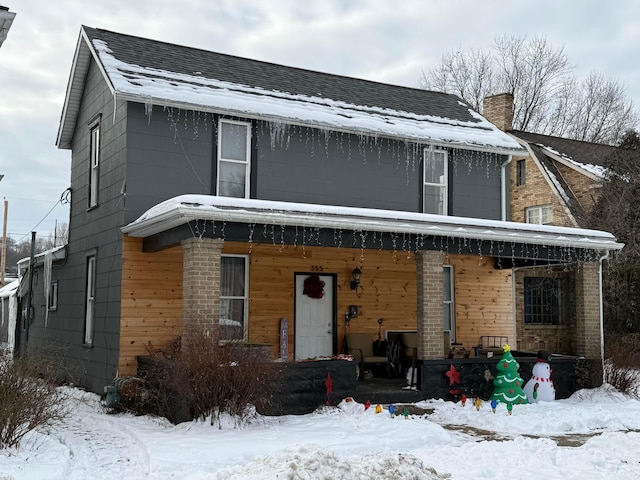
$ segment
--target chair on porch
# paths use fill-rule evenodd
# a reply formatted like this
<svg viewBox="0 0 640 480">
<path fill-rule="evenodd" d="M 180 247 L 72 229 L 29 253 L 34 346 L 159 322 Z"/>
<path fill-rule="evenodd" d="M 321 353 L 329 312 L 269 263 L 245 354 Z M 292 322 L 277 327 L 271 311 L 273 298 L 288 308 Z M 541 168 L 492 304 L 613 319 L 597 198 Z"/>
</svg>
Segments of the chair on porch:
<svg viewBox="0 0 640 480">
<path fill-rule="evenodd" d="M 357 362 L 360 370 L 360 376 L 362 377 L 364 373 L 364 369 L 366 365 L 382 365 L 386 366 L 388 376 L 389 374 L 388 356 L 382 356 L 374 355 L 372 335 L 368 333 L 346 333 L 347 350 L 349 355 L 352 355 Z"/>
</svg>

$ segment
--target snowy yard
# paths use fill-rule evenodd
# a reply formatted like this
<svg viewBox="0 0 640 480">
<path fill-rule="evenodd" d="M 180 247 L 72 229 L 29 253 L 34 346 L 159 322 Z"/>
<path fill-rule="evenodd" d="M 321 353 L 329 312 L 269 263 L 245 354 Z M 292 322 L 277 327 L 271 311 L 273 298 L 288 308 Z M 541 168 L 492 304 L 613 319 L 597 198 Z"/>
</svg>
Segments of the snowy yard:
<svg viewBox="0 0 640 480">
<path fill-rule="evenodd" d="M 640 401 L 626 397 L 605 386 L 595 390 L 583 390 L 566 400 L 514 407 L 512 415 L 500 404 L 494 414 L 486 401 L 477 411 L 470 401 L 464 406 L 440 400 L 421 402 L 412 406 L 410 416 L 390 415 L 387 408 L 377 415 L 374 404 L 366 412 L 362 404 L 342 402 L 339 408 L 324 408 L 312 414 L 300 416 L 265 417 L 257 416 L 247 425 L 238 428 L 226 418 L 220 428 L 199 421 L 173 426 L 164 419 L 107 413 L 97 395 L 68 388 L 70 415 L 65 423 L 48 434 L 34 433 L 25 437 L 21 449 L 0 452 L 0 479 L 95 479 L 332 479 L 509 479 L 634 479 L 640 472 Z"/>
</svg>

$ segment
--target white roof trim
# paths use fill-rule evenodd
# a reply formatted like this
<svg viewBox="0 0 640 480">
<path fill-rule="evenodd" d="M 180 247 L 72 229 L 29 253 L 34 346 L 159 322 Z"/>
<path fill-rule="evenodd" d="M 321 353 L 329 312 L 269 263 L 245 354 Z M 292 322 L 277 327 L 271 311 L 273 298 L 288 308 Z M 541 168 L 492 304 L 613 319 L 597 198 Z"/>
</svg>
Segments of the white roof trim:
<svg viewBox="0 0 640 480">
<path fill-rule="evenodd" d="M 593 180 L 602 182 L 603 178 L 593 173 L 581 166 L 581 162 L 573 159 L 569 160 L 558 154 L 554 151 L 548 147 L 547 147 L 542 144 L 537 145 L 546 152 L 545 153 L 560 163 L 588 177 Z"/>
<path fill-rule="evenodd" d="M 387 232 L 441 236 L 488 241 L 500 241 L 516 243 L 604 250 L 617 250 L 623 247 L 612 234 L 600 231 L 572 228 L 426 214 L 408 212 L 282 202 L 199 195 L 183 195 L 166 201 L 152 208 L 135 221 L 121 229 L 131 237 L 147 237 L 196 220 L 205 220 L 255 224 L 268 224 L 316 228 L 340 229 L 348 231 Z"/>
</svg>

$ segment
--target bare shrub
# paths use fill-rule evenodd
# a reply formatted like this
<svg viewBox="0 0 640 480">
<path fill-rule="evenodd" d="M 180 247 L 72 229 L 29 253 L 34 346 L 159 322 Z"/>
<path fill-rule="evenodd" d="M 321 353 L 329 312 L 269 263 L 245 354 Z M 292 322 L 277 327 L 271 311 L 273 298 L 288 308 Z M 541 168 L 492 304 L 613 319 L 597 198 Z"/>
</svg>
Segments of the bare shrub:
<svg viewBox="0 0 640 480">
<path fill-rule="evenodd" d="M 605 381 L 622 393 L 629 395 L 636 398 L 640 398 L 640 370 L 629 367 L 619 367 L 606 360 L 604 369 L 605 377 Z"/>
<path fill-rule="evenodd" d="M 46 360 L 30 354 L 14 360 L 4 356 L 0 362 L 0 448 L 19 447 L 20 442 L 27 433 L 37 428 L 50 427 L 65 417 L 66 413 L 63 402 L 63 395 L 56 387 L 56 369 Z"/>
<path fill-rule="evenodd" d="M 209 418 L 212 424 L 220 423 L 221 415 L 226 413 L 234 417 L 237 422 L 241 422 L 253 412 L 250 406 L 266 406 L 270 404 L 280 365 L 270 360 L 270 346 L 240 342 L 221 343 L 218 329 L 214 328 L 202 329 L 194 326 L 181 340 L 174 350 L 161 358 L 157 358 L 151 374 L 146 380 L 149 391 L 144 413 L 154 413 L 164 416 L 174 423 L 192 418 L 203 420 Z"/>
</svg>

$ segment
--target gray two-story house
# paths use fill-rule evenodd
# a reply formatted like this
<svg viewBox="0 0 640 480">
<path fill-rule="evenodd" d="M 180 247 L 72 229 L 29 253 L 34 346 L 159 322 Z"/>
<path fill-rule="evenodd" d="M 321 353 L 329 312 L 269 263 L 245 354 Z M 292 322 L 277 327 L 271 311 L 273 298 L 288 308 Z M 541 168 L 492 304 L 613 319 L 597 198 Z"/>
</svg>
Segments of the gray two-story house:
<svg viewBox="0 0 640 480">
<path fill-rule="evenodd" d="M 396 86 L 267 63 L 83 26 L 79 35 L 56 145 L 72 152 L 69 244 L 51 260 L 49 301 L 36 294 L 28 343 L 61 346 L 78 382 L 99 393 L 118 376 L 137 374 L 137 357 L 159 352 L 194 330 L 219 329 L 222 339 L 272 345 L 272 354 L 290 362 L 332 358 L 344 352 L 344 332 L 367 332 L 374 339 L 406 331 L 418 333 L 417 359 L 424 369 L 422 389 L 426 397 L 436 394 L 430 379 L 449 368 L 450 342 L 472 355 L 482 336 L 497 336 L 516 344 L 514 269 L 524 265 L 565 265 L 575 274 L 571 318 L 575 341 L 567 354 L 601 359 L 600 262 L 609 250 L 621 247 L 609 233 L 508 222 L 507 173 L 512 156 L 525 154 L 523 148 L 454 95 Z"/>
</svg>

